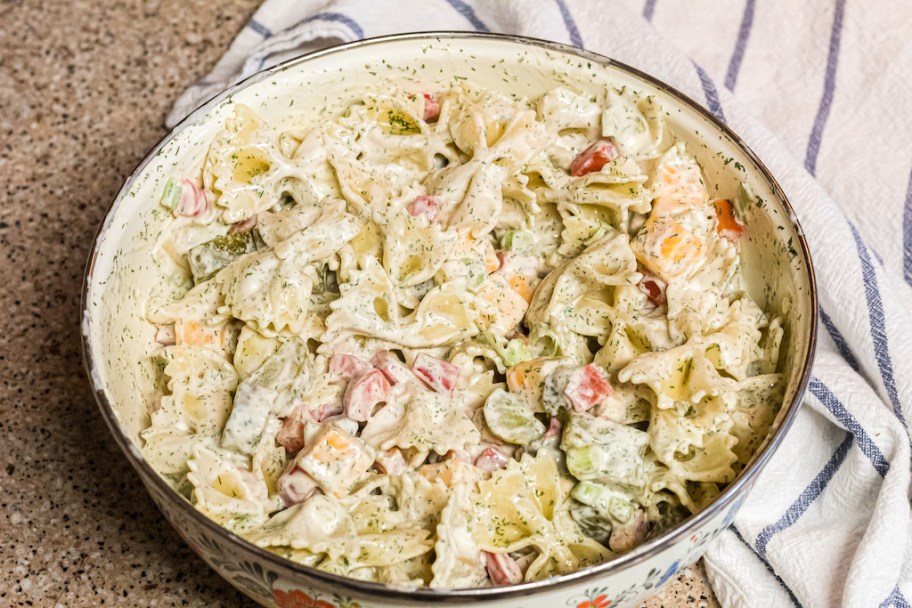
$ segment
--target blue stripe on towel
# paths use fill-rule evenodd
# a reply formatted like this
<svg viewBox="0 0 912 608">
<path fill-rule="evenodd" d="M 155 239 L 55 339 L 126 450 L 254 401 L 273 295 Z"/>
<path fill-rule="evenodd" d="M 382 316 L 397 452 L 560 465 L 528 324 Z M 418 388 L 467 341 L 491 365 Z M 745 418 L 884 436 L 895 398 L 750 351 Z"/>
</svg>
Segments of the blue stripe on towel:
<svg viewBox="0 0 912 608">
<path fill-rule="evenodd" d="M 766 559 L 758 554 L 754 548 L 745 540 L 735 526 L 731 526 L 731 530 L 739 541 L 749 548 L 772 576 L 776 579 L 792 600 L 794 606 L 802 608 L 802 605 L 789 587 L 775 571 Z"/>
<path fill-rule="evenodd" d="M 254 19 L 252 19 L 247 23 L 247 27 L 257 33 L 264 38 L 269 38 L 273 35 L 271 31 L 264 25 L 260 23 Z"/>
<path fill-rule="evenodd" d="M 730 60 L 726 76 L 725 85 L 728 90 L 733 91 L 735 87 L 738 75 L 750 33 L 752 25 L 755 7 L 755 0 L 747 0 L 743 14 L 734 51 Z"/>
<path fill-rule="evenodd" d="M 578 48 L 582 48 L 583 44 L 582 39 L 574 19 L 565 1 L 563 0 L 555 0 L 559 8 L 570 38 L 571 43 Z"/>
<path fill-rule="evenodd" d="M 885 476 L 890 467 L 890 463 L 885 458 L 883 454 L 854 416 L 849 412 L 845 406 L 822 381 L 813 376 L 808 385 L 809 390 L 824 406 L 854 437 L 856 442 L 861 450 L 868 458 L 881 477 Z"/>
<path fill-rule="evenodd" d="M 904 243 L 903 252 L 903 273 L 905 281 L 912 287 L 912 171 L 910 171 L 910 175 L 906 193 L 904 205 L 903 224 Z"/>
<path fill-rule="evenodd" d="M 879 608 L 910 608 L 909 604 L 902 594 L 898 586 L 897 585 L 891 593 L 879 606 Z"/>
<path fill-rule="evenodd" d="M 860 365 L 857 359 L 852 352 L 848 344 L 831 319 L 821 307 L 819 310 L 821 321 L 835 344 L 840 354 L 856 373 L 860 370 Z"/>
<path fill-rule="evenodd" d="M 365 38 L 365 33 L 361 26 L 350 17 L 341 13 L 327 12 L 325 13 L 319 13 L 308 17 L 297 23 L 294 27 L 316 21 L 326 21 L 342 23 L 352 30 L 358 39 Z"/>
<path fill-rule="evenodd" d="M 889 352 L 889 344 L 885 324 L 885 316 L 875 270 L 868 250 L 860 235 L 854 225 L 850 223 L 850 228 L 852 232 L 861 266 L 869 317 L 872 341 L 882 380 L 896 416 L 905 425 L 905 421 L 895 382 L 892 362 Z"/>
<path fill-rule="evenodd" d="M 642 14 L 645 19 L 650 22 L 652 21 L 654 13 L 657 0 L 646 0 L 643 10 Z"/>
<path fill-rule="evenodd" d="M 725 119 L 724 115 L 715 85 L 712 80 L 704 70 L 694 62 L 694 65 L 702 85 L 707 101 L 707 107 L 714 116 L 724 123 Z"/>
<path fill-rule="evenodd" d="M 757 551 L 760 556 L 765 558 L 767 547 L 774 535 L 792 526 L 806 511 L 813 502 L 819 497 L 844 461 L 853 442 L 853 435 L 846 432 L 846 438 L 838 447 L 829 460 L 818 474 L 799 496 L 788 508 L 783 516 L 776 522 L 763 528 L 757 537 L 756 542 Z"/>
<path fill-rule="evenodd" d="M 824 128 L 828 119 L 834 95 L 836 83 L 836 73 L 845 5 L 845 0 L 837 0 L 831 34 L 822 96 L 811 132 L 806 153 L 805 167 L 812 175 L 816 174 L 817 159 L 819 152 Z"/>
<path fill-rule="evenodd" d="M 341 23 L 349 28 L 355 35 L 355 39 L 361 39 L 365 37 L 364 31 L 358 23 L 348 16 L 340 13 L 329 12 L 312 15 L 296 23 L 282 32 L 316 21 L 325 21 Z M 262 70 L 270 56 L 268 54 L 260 58 L 257 71 Z"/>
<path fill-rule="evenodd" d="M 462 0 L 446 0 L 447 3 L 472 24 L 476 31 L 481 32 L 490 32 L 490 29 L 480 20 L 472 7 Z"/>
</svg>

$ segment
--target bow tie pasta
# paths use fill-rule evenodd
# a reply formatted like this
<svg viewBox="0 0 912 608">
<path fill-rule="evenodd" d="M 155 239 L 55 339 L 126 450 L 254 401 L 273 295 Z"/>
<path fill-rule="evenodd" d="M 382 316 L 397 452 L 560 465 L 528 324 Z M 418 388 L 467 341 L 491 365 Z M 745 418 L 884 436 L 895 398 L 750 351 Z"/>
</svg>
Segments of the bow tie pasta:
<svg viewBox="0 0 912 608">
<path fill-rule="evenodd" d="M 157 295 L 145 312 L 155 331 L 159 394 L 143 435 L 145 457 L 203 512 L 258 545 L 302 564 L 345 576 L 403 586 L 466 587 L 513 584 L 572 572 L 629 550 L 705 505 L 733 480 L 766 436 L 784 394 L 778 359 L 784 324 L 753 301 L 742 284 L 738 208 L 726 199 L 712 200 L 699 163 L 668 127 L 659 102 L 625 87 L 587 96 L 561 87 L 531 101 L 463 84 L 434 94 L 410 91 L 367 96 L 317 125 L 299 124 L 280 130 L 250 108 L 236 104 L 195 176 L 171 176 L 160 202 L 173 213 L 154 253 L 184 289 L 180 297 Z"/>
</svg>

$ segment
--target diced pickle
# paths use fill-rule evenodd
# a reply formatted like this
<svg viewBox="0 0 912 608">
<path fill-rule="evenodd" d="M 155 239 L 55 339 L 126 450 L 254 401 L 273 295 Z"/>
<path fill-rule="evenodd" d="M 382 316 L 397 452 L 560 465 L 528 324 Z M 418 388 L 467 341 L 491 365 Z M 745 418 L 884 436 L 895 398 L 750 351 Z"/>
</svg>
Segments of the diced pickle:
<svg viewBox="0 0 912 608">
<path fill-rule="evenodd" d="M 577 501 L 572 503 L 570 507 L 570 512 L 571 516 L 585 534 L 590 537 L 607 546 L 609 536 L 612 532 L 614 527 L 611 519 L 596 509 L 590 506 Z"/>
<path fill-rule="evenodd" d="M 542 403 L 546 413 L 552 416 L 556 416 L 561 409 L 571 409 L 572 405 L 566 396 L 565 393 L 569 378 L 574 368 L 569 365 L 563 365 L 555 369 L 545 377 L 542 387 Z"/>
<path fill-rule="evenodd" d="M 486 423 L 492 433 L 504 441 L 515 444 L 527 444 L 543 435 L 546 430 L 544 424 L 535 417 L 532 410 L 522 397 L 507 392 L 502 389 L 497 389 L 488 398 L 483 409 Z"/>
<path fill-rule="evenodd" d="M 206 280 L 236 259 L 243 255 L 257 250 L 257 245 L 253 229 L 249 231 L 223 235 L 190 249 L 188 260 L 194 279 L 197 283 Z"/>
<path fill-rule="evenodd" d="M 507 371 L 507 382 L 509 391 L 522 395 L 536 412 L 545 412 L 542 402 L 545 379 L 556 369 L 566 364 L 573 363 L 573 359 L 563 358 L 540 357 L 535 359 L 531 359 L 510 367 Z"/>
<path fill-rule="evenodd" d="M 599 418 L 586 414 L 573 414 L 563 431 L 561 446 L 565 453 L 568 470 L 578 479 L 616 485 L 641 487 L 645 481 L 643 476 L 644 456 L 649 437 L 648 433 L 610 420 Z"/>
<path fill-rule="evenodd" d="M 634 510 L 633 504 L 625 494 L 602 484 L 586 481 L 582 481 L 573 488 L 571 496 L 578 501 L 593 508 L 602 515 L 610 517 L 615 521 L 624 522 L 628 521 L 632 515 Z"/>
<path fill-rule="evenodd" d="M 421 133 L 421 129 L 417 122 L 410 116 L 400 111 L 392 110 L 387 115 L 389 133 L 393 135 L 409 135 Z"/>
</svg>

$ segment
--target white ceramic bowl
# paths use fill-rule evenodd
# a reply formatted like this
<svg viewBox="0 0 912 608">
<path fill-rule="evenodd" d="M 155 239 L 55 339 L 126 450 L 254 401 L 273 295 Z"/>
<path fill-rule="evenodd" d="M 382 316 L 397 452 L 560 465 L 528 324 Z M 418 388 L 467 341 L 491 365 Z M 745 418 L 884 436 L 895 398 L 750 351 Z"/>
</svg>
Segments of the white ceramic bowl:
<svg viewBox="0 0 912 608">
<path fill-rule="evenodd" d="M 805 240 L 784 194 L 760 161 L 731 131 L 693 101 L 658 80 L 609 59 L 562 45 L 514 37 L 457 33 L 403 35 L 362 41 L 310 54 L 269 69 L 224 92 L 190 115 L 149 154 L 121 189 L 97 235 L 86 272 L 83 297 L 83 332 L 86 364 L 104 419 L 157 505 L 189 545 L 226 580 L 264 606 L 373 607 L 474 603 L 507 607 L 614 607 L 630 605 L 650 594 L 683 567 L 695 562 L 714 538 L 729 525 L 761 469 L 774 452 L 795 415 L 808 378 L 816 337 L 816 295 L 813 272 Z M 752 297 L 763 307 L 784 314 L 787 320 L 782 369 L 788 379 L 785 400 L 767 439 L 742 473 L 709 507 L 635 549 L 607 563 L 543 581 L 504 587 L 469 590 L 398 590 L 328 574 L 282 559 L 235 536 L 198 512 L 142 458 L 139 433 L 148 423 L 148 405 L 154 395 L 148 354 L 153 350 L 153 332 L 143 315 L 145 299 L 162 281 L 149 249 L 162 229 L 165 216 L 156 210 L 165 175 L 199 164 L 235 101 L 245 103 L 280 125 L 291 117 L 318 120 L 323 108 L 335 109 L 369 91 L 382 90 L 395 83 L 418 91 L 446 88 L 458 78 L 468 78 L 488 88 L 534 98 L 561 84 L 595 92 L 608 82 L 627 85 L 656 96 L 668 114 L 668 123 L 699 161 L 710 184 L 721 193 L 731 194 L 743 179 L 765 203 L 748 208 L 742 246 L 743 264 Z"/>
</svg>

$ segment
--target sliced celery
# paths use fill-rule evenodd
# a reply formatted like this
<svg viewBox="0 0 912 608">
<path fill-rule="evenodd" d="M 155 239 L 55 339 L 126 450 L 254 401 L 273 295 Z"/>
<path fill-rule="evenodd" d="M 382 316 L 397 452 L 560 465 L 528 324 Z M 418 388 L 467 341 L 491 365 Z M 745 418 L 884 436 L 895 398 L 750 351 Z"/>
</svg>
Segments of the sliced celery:
<svg viewBox="0 0 912 608">
<path fill-rule="evenodd" d="M 618 496 L 612 496 L 608 503 L 608 513 L 615 519 L 622 522 L 627 522 L 632 516 L 634 512 L 634 506 L 630 501 Z"/>
<path fill-rule="evenodd" d="M 176 209 L 180 199 L 181 193 L 181 187 L 179 183 L 175 183 L 170 177 L 165 184 L 160 200 L 160 204 L 170 210 Z"/>
<path fill-rule="evenodd" d="M 511 230 L 504 233 L 502 240 L 502 245 L 504 249 L 522 254 L 528 254 L 533 250 L 534 244 L 534 236 L 528 232 Z"/>
<path fill-rule="evenodd" d="M 507 344 L 502 354 L 504 362 L 508 367 L 514 366 L 524 361 L 530 360 L 532 357 L 526 345 L 522 340 L 516 339 L 512 339 Z"/>
<path fill-rule="evenodd" d="M 739 188 L 737 195 L 733 202 L 736 219 L 737 217 L 742 222 L 749 209 L 757 204 L 758 199 L 754 194 L 747 183 L 742 183 Z"/>
<path fill-rule="evenodd" d="M 600 448 L 597 446 L 588 446 L 584 447 L 565 449 L 566 459 L 566 465 L 571 474 L 580 479 L 595 478 L 599 472 L 599 464 L 601 460 Z"/>
<path fill-rule="evenodd" d="M 644 455 L 649 439 L 648 433 L 633 428 L 608 419 L 599 418 L 588 414 L 572 414 L 563 431 L 561 445 L 567 456 L 567 467 L 577 479 L 611 485 L 641 487 L 645 483 L 644 474 Z"/>
<path fill-rule="evenodd" d="M 483 260 L 479 258 L 465 258 L 464 262 L 467 268 L 466 270 L 467 286 L 470 290 L 475 291 L 480 287 L 487 277 Z"/>
<path fill-rule="evenodd" d="M 599 484 L 587 481 L 581 481 L 572 489 L 571 496 L 578 501 L 589 506 L 599 506 L 599 500 L 605 492 L 606 488 Z"/>
</svg>

